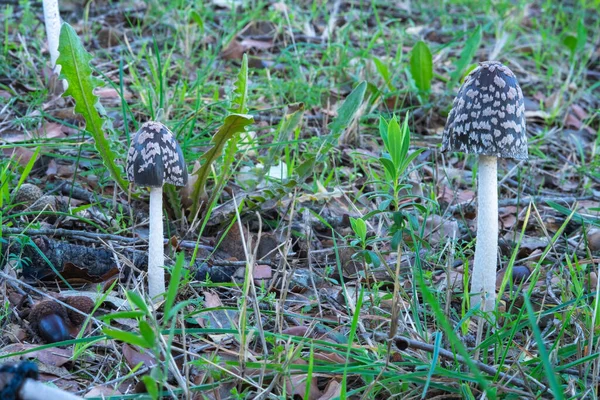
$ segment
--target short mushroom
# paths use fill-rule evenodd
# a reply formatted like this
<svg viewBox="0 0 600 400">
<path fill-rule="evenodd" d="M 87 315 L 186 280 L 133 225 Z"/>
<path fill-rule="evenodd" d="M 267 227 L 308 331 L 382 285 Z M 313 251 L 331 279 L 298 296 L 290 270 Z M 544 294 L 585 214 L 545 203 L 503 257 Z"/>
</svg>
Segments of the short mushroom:
<svg viewBox="0 0 600 400">
<path fill-rule="evenodd" d="M 173 134 L 166 126 L 159 122 L 150 121 L 143 124 L 133 138 L 128 153 L 126 170 L 128 180 L 138 185 L 150 187 L 150 192 L 148 276 L 149 295 L 153 299 L 158 299 L 161 294 L 165 292 L 164 263 L 164 254 L 162 201 L 163 185 L 167 183 L 177 186 L 183 186 L 187 183 L 188 175 L 182 151 Z"/>
<path fill-rule="evenodd" d="M 498 243 L 498 212 L 497 157 L 524 160 L 528 158 L 523 94 L 515 76 L 509 68 L 497 61 L 487 61 L 482 63 L 467 76 L 455 99 L 443 133 L 442 151 L 455 151 L 479 155 L 478 199 L 477 236 L 471 290 L 474 305 L 481 304 L 482 311 L 488 311 L 494 308 L 496 295 L 495 289 Z"/>
<path fill-rule="evenodd" d="M 68 317 L 66 309 L 58 303 L 52 300 L 46 300 L 38 303 L 33 307 L 29 316 L 30 325 L 35 332 L 47 343 L 53 343 L 68 340 L 71 338 L 69 330 Z"/>
</svg>

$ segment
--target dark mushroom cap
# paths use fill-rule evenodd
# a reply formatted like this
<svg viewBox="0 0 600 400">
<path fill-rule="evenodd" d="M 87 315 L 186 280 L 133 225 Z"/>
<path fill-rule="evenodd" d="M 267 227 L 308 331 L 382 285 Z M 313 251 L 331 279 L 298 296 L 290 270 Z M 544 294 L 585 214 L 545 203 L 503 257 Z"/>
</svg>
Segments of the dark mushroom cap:
<svg viewBox="0 0 600 400">
<path fill-rule="evenodd" d="M 160 187 L 167 183 L 177 186 L 183 186 L 187 183 L 188 175 L 182 151 L 173 134 L 166 126 L 159 122 L 150 121 L 143 124 L 133 138 L 128 154 L 126 167 L 128 180 L 142 186 Z"/>
<path fill-rule="evenodd" d="M 58 303 L 52 300 L 45 300 L 34 305 L 29 315 L 30 326 L 45 342 L 52 343 L 70 339 L 70 336 L 67 323 L 68 319 L 67 313 L 64 307 Z"/>
<path fill-rule="evenodd" d="M 453 107 L 448 117 L 442 140 L 442 151 L 455 151 L 522 160 L 528 159 L 524 101 L 521 89 L 513 72 L 507 67 L 497 61 L 487 61 L 482 63 L 467 76 L 453 103 Z"/>
</svg>

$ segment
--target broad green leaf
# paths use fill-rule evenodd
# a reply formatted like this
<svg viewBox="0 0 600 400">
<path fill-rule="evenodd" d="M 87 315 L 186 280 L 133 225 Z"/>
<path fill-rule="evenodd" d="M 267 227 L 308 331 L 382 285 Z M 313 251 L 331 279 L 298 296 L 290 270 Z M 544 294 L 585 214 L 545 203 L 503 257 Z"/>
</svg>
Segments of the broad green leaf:
<svg viewBox="0 0 600 400">
<path fill-rule="evenodd" d="M 366 239 L 367 231 L 366 224 L 364 220 L 360 218 L 356 218 L 350 217 L 350 220 L 352 228 L 355 233 L 360 240 L 362 244 L 366 243 Z"/>
<path fill-rule="evenodd" d="M 104 321 L 109 321 L 115 319 L 133 319 L 140 318 L 146 316 L 146 314 L 142 311 L 137 310 L 139 311 L 126 311 L 116 312 L 109 314 L 98 316 L 97 318 Z"/>
<path fill-rule="evenodd" d="M 587 30 L 584 23 L 583 19 L 578 20 L 577 30 L 576 51 L 580 52 L 581 51 L 585 48 L 585 45 L 587 41 Z"/>
<path fill-rule="evenodd" d="M 379 160 L 380 162 L 384 167 L 386 171 L 389 176 L 387 177 L 394 182 L 397 178 L 396 168 L 394 165 L 393 161 L 388 158 L 382 157 L 380 157 Z"/>
<path fill-rule="evenodd" d="M 152 348 L 153 347 L 155 343 L 156 337 L 155 333 L 151 327 L 146 321 L 142 320 L 140 322 L 139 320 L 139 325 L 140 333 L 146 342 L 147 343 L 146 347 L 148 348 Z"/>
<path fill-rule="evenodd" d="M 406 157 L 410 143 L 410 133 L 408 125 L 408 120 L 409 116 L 407 112 L 401 128 L 401 141 L 402 143 L 400 153 L 400 163 L 396 166 L 400 167 Z"/>
<path fill-rule="evenodd" d="M 102 331 L 104 334 L 114 339 L 119 340 L 132 345 L 138 346 L 142 348 L 147 348 L 151 347 L 145 338 L 139 334 L 115 329 L 107 328 L 103 328 Z"/>
<path fill-rule="evenodd" d="M 334 140 L 338 138 L 342 131 L 350 124 L 363 101 L 367 86 L 367 82 L 363 81 L 349 94 L 339 109 L 337 117 L 332 122 L 329 127 Z"/>
<path fill-rule="evenodd" d="M 86 129 L 93 137 L 96 149 L 100 155 L 104 164 L 112 177 L 122 190 L 127 191 L 128 183 L 124 180 L 122 172 L 115 160 L 119 158 L 112 150 L 109 143 L 104 134 L 104 116 L 105 112 L 97 97 L 92 91 L 102 85 L 102 81 L 92 75 L 90 64 L 92 57 L 84 48 L 74 29 L 66 23 L 62 24 L 59 40 L 59 56 L 56 63 L 61 66 L 61 78 L 68 82 L 68 87 L 64 95 L 73 97 L 75 101 L 75 111 L 84 117 L 86 124 Z"/>
<path fill-rule="evenodd" d="M 247 102 L 248 92 L 248 61 L 246 53 L 244 53 L 240 70 L 237 79 L 233 93 L 232 106 L 230 112 L 234 113 L 243 114 L 247 114 L 248 112 Z"/>
<path fill-rule="evenodd" d="M 134 305 L 143 312 L 146 314 L 144 315 L 150 315 L 150 311 L 147 305 L 144 300 L 140 295 L 133 291 L 126 291 L 126 296 L 129 302 Z"/>
<path fill-rule="evenodd" d="M 305 109 L 303 103 L 299 103 L 291 113 L 285 115 L 281 121 L 278 129 L 278 133 L 274 142 L 275 145 L 270 148 L 267 166 L 275 164 L 275 160 L 281 156 L 285 144 L 278 144 L 287 142 L 292 134 L 302 122 Z"/>
<path fill-rule="evenodd" d="M 299 178 L 305 178 L 310 175 L 313 171 L 313 169 L 317 160 L 315 156 L 313 155 L 309 155 L 301 164 L 296 167 L 295 171 Z"/>
<path fill-rule="evenodd" d="M 458 83 L 467 67 L 471 63 L 474 56 L 479 46 L 482 36 L 482 30 L 481 26 L 478 26 L 467 40 L 458 60 L 455 63 L 455 70 L 450 74 L 451 78 L 450 83 L 450 87 L 452 87 Z"/>
<path fill-rule="evenodd" d="M 388 131 L 388 122 L 381 116 L 380 115 L 379 124 L 379 130 L 380 136 L 383 140 L 385 149 L 389 152 Z"/>
<path fill-rule="evenodd" d="M 166 320 L 170 318 L 170 312 L 174 303 L 180 286 L 183 267 L 185 259 L 184 256 L 186 255 L 182 252 L 180 252 L 177 257 L 176 262 L 172 270 L 170 275 L 170 279 L 165 300 L 164 307 L 164 315 L 166 316 Z"/>
<path fill-rule="evenodd" d="M 412 49 L 410 60 L 410 71 L 417 87 L 420 91 L 427 92 L 431 89 L 431 82 L 433 75 L 433 69 L 432 56 L 429 48 L 425 42 L 419 40 Z"/>
<path fill-rule="evenodd" d="M 201 157 L 203 164 L 196 173 L 198 177 L 193 189 L 192 198 L 193 203 L 192 208 L 192 214 L 194 216 L 200 203 L 201 196 L 203 196 L 210 172 L 212 163 L 216 161 L 221 154 L 228 140 L 235 135 L 244 131 L 246 126 L 250 125 L 253 121 L 252 115 L 236 114 L 231 114 L 226 117 L 224 122 L 212 139 L 211 142 L 213 146 Z"/>
<path fill-rule="evenodd" d="M 146 388 L 147 392 L 153 400 L 158 399 L 159 395 L 157 380 L 152 377 L 153 376 L 148 375 L 144 375 L 141 379 L 143 382 Z"/>
<path fill-rule="evenodd" d="M 402 132 L 397 120 L 394 116 L 390 121 L 388 125 L 388 136 L 389 148 L 388 150 L 393 163 L 396 170 L 397 171 L 403 159 L 403 141 Z"/>
<path fill-rule="evenodd" d="M 381 76 L 383 78 L 384 82 L 390 91 L 394 91 L 394 87 L 392 86 L 391 79 L 391 74 L 388 67 L 381 60 L 376 57 L 373 57 L 373 61 L 375 65 L 377 70 Z"/>
</svg>

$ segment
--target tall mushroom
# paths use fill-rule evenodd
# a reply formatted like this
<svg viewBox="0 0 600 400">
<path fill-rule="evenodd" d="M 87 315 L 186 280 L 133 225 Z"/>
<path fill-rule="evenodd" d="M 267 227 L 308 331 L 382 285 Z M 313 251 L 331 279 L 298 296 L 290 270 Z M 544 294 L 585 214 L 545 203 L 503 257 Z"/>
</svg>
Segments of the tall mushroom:
<svg viewBox="0 0 600 400">
<path fill-rule="evenodd" d="M 477 234 L 471 289 L 473 296 L 473 305 L 481 304 L 482 311 L 488 311 L 494 308 L 496 297 L 495 289 L 498 241 L 498 212 L 497 157 L 524 160 L 528 158 L 523 94 L 515 76 L 509 68 L 497 61 L 487 61 L 482 63 L 467 76 L 455 99 L 443 133 L 442 151 L 457 151 L 479 155 L 478 199 Z"/>
<path fill-rule="evenodd" d="M 158 299 L 161 294 L 165 292 L 164 263 L 163 223 L 162 206 L 162 188 L 165 182 L 177 186 L 183 186 L 187 183 L 188 175 L 182 151 L 173 134 L 166 126 L 159 122 L 151 121 L 143 124 L 133 138 L 128 152 L 127 163 L 127 179 L 138 185 L 150 187 L 150 193 L 148 275 L 149 296 L 153 299 Z"/>
<path fill-rule="evenodd" d="M 58 56 L 59 35 L 60 35 L 61 24 L 58 4 L 58 0 L 43 0 L 43 5 L 44 19 L 48 42 L 48 48 L 50 53 L 52 69 L 55 69 Z"/>
</svg>

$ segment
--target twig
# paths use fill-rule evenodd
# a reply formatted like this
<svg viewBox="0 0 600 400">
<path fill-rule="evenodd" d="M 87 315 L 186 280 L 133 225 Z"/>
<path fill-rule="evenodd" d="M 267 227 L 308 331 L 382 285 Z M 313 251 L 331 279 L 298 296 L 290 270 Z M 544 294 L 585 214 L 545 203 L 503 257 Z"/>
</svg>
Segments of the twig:
<svg viewBox="0 0 600 400">
<path fill-rule="evenodd" d="M 128 204 L 120 203 L 116 203 L 111 199 L 98 196 L 82 188 L 74 186 L 69 182 L 64 181 L 53 191 L 60 191 L 63 195 L 70 196 L 79 200 L 85 201 L 91 204 L 97 203 L 111 209 L 118 206 L 122 207 L 124 214 L 128 214 L 131 212 L 131 208 Z M 145 214 L 135 210 L 134 214 L 137 216 L 145 216 Z"/>
<path fill-rule="evenodd" d="M 5 227 L 2 231 L 8 235 L 17 235 L 26 234 L 30 236 L 53 236 L 74 237 L 78 236 L 92 239 L 103 240 L 108 240 L 132 244 L 142 240 L 139 238 L 131 238 L 118 235 L 98 233 L 79 230 L 71 230 L 58 228 L 54 229 L 37 229 L 9 228 Z M 198 244 L 194 241 L 182 241 L 177 243 L 179 247 L 193 249 L 197 247 L 203 249 L 210 251 L 214 251 L 214 247 L 200 244 Z M 168 243 L 169 239 L 163 239 L 164 243 Z"/>
<path fill-rule="evenodd" d="M 575 202 L 594 199 L 594 196 L 582 196 L 578 197 L 568 196 L 527 196 L 517 199 L 505 199 L 499 201 L 499 207 L 516 206 L 525 207 L 531 202 L 536 203 L 540 203 L 549 201 L 566 203 L 570 204 Z M 454 205 L 447 208 L 447 212 L 454 214 L 466 208 L 474 206 L 473 200 L 468 202 Z"/>
<path fill-rule="evenodd" d="M 414 349 L 423 350 L 432 353 L 436 350 L 440 356 L 451 360 L 455 360 L 465 365 L 467 362 L 462 356 L 441 348 L 437 348 L 433 345 L 415 340 L 399 336 L 394 337 L 396 343 L 400 343 L 404 346 L 398 346 L 405 348 L 409 347 Z M 530 389 L 528 384 L 521 379 L 498 370 L 477 360 L 471 360 L 480 370 L 492 376 L 498 376 L 517 386 L 526 390 Z M 381 340 L 387 340 L 387 335 L 384 333 L 375 333 L 376 336 L 381 336 Z M 540 388 L 545 391 L 547 388 L 544 384 L 539 383 Z"/>
</svg>

